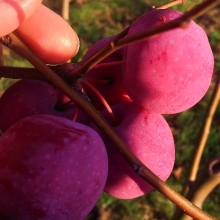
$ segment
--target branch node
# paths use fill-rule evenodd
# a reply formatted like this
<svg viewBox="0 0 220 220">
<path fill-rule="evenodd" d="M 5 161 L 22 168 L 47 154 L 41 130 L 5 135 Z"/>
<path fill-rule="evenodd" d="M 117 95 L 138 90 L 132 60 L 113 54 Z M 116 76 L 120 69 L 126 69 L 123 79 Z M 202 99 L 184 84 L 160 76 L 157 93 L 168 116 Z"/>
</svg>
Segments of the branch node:
<svg viewBox="0 0 220 220">
<path fill-rule="evenodd" d="M 0 43 L 7 47 L 10 47 L 12 43 L 12 41 L 10 37 L 8 36 L 10 35 L 7 35 L 0 38 Z"/>
<path fill-rule="evenodd" d="M 139 165 L 135 164 L 134 163 L 133 168 L 136 173 L 139 173 L 143 167 Z"/>
</svg>

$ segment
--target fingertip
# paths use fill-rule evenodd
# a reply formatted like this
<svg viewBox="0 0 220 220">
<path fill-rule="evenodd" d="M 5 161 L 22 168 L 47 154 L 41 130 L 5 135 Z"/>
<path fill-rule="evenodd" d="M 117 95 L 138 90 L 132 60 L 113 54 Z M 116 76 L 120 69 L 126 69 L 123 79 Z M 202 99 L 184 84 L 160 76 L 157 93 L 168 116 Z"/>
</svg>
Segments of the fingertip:
<svg viewBox="0 0 220 220">
<path fill-rule="evenodd" d="M 22 23 L 28 18 L 38 9 L 41 4 L 42 0 L 18 0 L 16 1 L 0 1 L 0 37 L 1 37 L 8 34 L 12 32 Z"/>
<path fill-rule="evenodd" d="M 53 64 L 57 64 L 65 62 L 77 54 L 79 47 L 79 39 L 76 33 L 66 21 L 61 17 L 46 7 L 41 5 L 37 12 L 24 22 L 17 30 L 20 36 L 24 41 L 35 53 L 40 59 L 46 63 Z"/>
</svg>

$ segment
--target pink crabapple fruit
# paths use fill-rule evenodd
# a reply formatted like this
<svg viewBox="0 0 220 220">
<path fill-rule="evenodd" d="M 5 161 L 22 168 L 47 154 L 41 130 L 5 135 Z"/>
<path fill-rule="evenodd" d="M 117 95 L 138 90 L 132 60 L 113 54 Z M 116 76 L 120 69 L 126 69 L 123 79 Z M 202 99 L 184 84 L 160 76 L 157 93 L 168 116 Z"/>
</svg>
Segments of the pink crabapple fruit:
<svg viewBox="0 0 220 220">
<path fill-rule="evenodd" d="M 0 100 L 0 128 L 3 133 L 12 125 L 19 120 L 27 116 L 37 114 L 48 114 L 56 116 L 61 116 L 65 118 L 72 119 L 76 106 L 72 104 L 68 106 L 62 105 L 63 103 L 68 101 L 68 98 L 64 95 L 57 89 L 52 86 L 46 82 L 34 80 L 19 80 L 8 88 L 3 94 Z M 86 115 L 80 111 L 77 121 L 85 124 L 89 121 Z M 58 108 L 64 106 L 64 108 Z"/>
<path fill-rule="evenodd" d="M 9 220 L 31 220 L 35 219 L 44 220 L 82 220 L 91 210 L 99 198 L 103 190 L 107 176 L 108 162 L 106 150 L 103 142 L 99 135 L 94 130 L 87 126 L 64 118 L 48 115 L 32 115 L 20 120 L 9 128 L 0 139 L 0 217 Z"/>
<path fill-rule="evenodd" d="M 162 114 L 168 114 L 177 113 L 186 110 L 196 104 L 205 94 L 209 87 L 211 81 L 214 63 L 213 54 L 206 34 L 202 28 L 192 20 L 186 27 L 178 28 L 168 31 L 162 33 L 140 42 L 134 43 L 128 46 L 125 59 L 126 63 L 125 70 L 123 74 L 123 79 L 125 88 L 132 101 L 150 111 Z M 133 22 L 128 32 L 127 36 L 131 36 L 137 33 L 141 33 L 148 29 L 161 25 L 180 17 L 182 13 L 178 11 L 167 9 L 153 10 L 143 15 Z"/>
<path fill-rule="evenodd" d="M 98 90 L 108 103 L 110 105 L 122 102 L 122 101 L 126 101 L 130 99 L 128 96 L 123 84 L 122 74 L 125 63 L 124 63 L 123 59 L 126 48 L 121 48 L 111 54 L 105 58 L 93 68 L 87 72 L 85 79 L 94 87 Z M 84 56 L 83 61 L 87 59 L 109 42 L 110 39 L 114 38 L 114 36 L 110 36 L 100 40 L 90 47 Z M 91 100 L 93 104 L 97 109 L 102 110 L 103 106 L 100 101 L 91 89 L 82 81 L 83 88 Z"/>
<path fill-rule="evenodd" d="M 144 109 L 137 106 L 131 102 L 125 102 L 112 106 L 113 111 L 119 123 L 114 128 L 114 130 L 127 145 L 134 155 L 138 158 L 154 173 L 163 180 L 167 179 L 172 171 L 175 158 L 174 140 L 170 129 L 165 119 L 160 114 L 148 112 Z M 151 185 L 145 182 L 142 178 L 138 176 L 125 160 L 109 141 L 103 137 L 107 149 L 109 165 L 108 176 L 105 187 L 105 191 L 112 196 L 121 199 L 130 199 L 135 198 L 147 193 L 153 189 Z M 111 122 L 109 115 L 103 110 L 102 115 L 107 121 L 114 126 Z M 94 123 L 90 125 L 95 129 Z"/>
</svg>

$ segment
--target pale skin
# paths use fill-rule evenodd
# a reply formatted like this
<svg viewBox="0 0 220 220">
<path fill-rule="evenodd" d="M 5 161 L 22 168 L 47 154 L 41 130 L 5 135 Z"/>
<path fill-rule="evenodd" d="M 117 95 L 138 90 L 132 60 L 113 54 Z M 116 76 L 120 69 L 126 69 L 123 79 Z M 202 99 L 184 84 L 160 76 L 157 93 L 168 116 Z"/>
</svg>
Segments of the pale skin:
<svg viewBox="0 0 220 220">
<path fill-rule="evenodd" d="M 18 33 L 20 37 L 39 58 L 46 63 L 51 64 L 56 64 L 63 63 L 70 59 L 71 57 L 75 56 L 78 51 L 79 45 L 79 40 L 77 35 L 70 25 L 61 17 L 43 5 L 41 4 L 42 0 L 4 0 L 0 2 L 0 37 L 4 36 L 14 31 Z"/>
</svg>

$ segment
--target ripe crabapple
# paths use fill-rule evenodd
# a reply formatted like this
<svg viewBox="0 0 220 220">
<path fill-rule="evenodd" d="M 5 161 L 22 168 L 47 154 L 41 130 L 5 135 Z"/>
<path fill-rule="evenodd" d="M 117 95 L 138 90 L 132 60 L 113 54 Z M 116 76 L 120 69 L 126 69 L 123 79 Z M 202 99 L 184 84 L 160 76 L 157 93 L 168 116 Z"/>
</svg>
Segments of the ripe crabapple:
<svg viewBox="0 0 220 220">
<path fill-rule="evenodd" d="M 32 80 L 19 80 L 6 90 L 0 99 L 0 128 L 3 133 L 6 130 L 12 125 L 19 120 L 27 116 L 37 114 L 47 114 L 64 117 L 70 119 L 73 117 L 76 106 L 72 104 L 65 108 L 61 108 L 63 102 L 66 102 L 67 97 L 62 94 L 59 90 L 55 88 L 51 85 L 47 83 L 42 81 Z M 80 113 L 77 121 L 87 124 L 88 118 L 85 114 Z"/>
<path fill-rule="evenodd" d="M 9 128 L 0 139 L 0 215 L 3 219 L 18 220 L 28 220 L 32 219 L 51 220 L 82 220 L 91 210 L 97 201 L 103 190 L 107 176 L 108 162 L 106 150 L 103 142 L 99 135 L 94 130 L 87 126 L 61 117 L 46 115 L 32 115 L 20 120 Z"/>
<path fill-rule="evenodd" d="M 113 111 L 119 123 L 114 128 L 115 131 L 128 146 L 131 151 L 135 155 L 153 172 L 162 180 L 166 180 L 169 176 L 173 168 L 175 156 L 174 140 L 170 129 L 164 118 L 159 114 L 149 112 L 144 109 L 137 106 L 133 102 L 122 103 L 112 106 Z M 109 141 L 103 137 L 107 149 L 109 162 L 109 167 L 108 176 L 105 188 L 105 191 L 112 196 L 121 199 L 130 199 L 138 197 L 152 190 L 153 188 L 150 184 L 146 183 L 142 178 L 138 176 L 125 160 Z M 102 114 L 107 121 L 114 127 L 109 116 L 106 112 L 102 112 Z M 95 128 L 93 124 L 90 125 Z"/>
<path fill-rule="evenodd" d="M 140 42 L 135 43 L 128 46 L 125 59 L 126 63 L 125 70 L 123 76 L 124 85 L 127 92 L 131 99 L 137 104 L 150 111 L 163 114 L 168 114 L 177 113 L 186 110 L 196 104 L 204 95 L 208 89 L 211 81 L 214 63 L 213 54 L 206 34 L 202 28 L 192 20 L 186 27 L 182 27 L 167 31 Z M 151 28 L 162 25 L 181 16 L 182 12 L 168 9 L 162 9 L 160 10 L 153 10 L 138 18 L 131 26 L 127 36 L 133 36 L 134 34 L 141 33 Z"/>
</svg>

